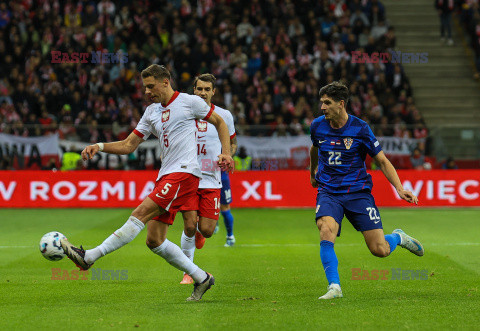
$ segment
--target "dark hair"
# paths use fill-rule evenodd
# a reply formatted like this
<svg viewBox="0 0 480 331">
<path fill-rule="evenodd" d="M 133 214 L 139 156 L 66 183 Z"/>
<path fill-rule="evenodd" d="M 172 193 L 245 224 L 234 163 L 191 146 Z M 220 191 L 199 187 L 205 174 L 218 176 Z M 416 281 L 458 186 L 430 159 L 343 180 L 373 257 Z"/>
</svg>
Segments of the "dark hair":
<svg viewBox="0 0 480 331">
<path fill-rule="evenodd" d="M 344 100 L 345 104 L 346 105 L 349 99 L 349 91 L 347 87 L 343 83 L 336 81 L 325 86 L 320 89 L 319 93 L 320 99 L 322 96 L 326 96 L 333 99 L 334 101 L 338 102 L 342 100 Z"/>
<path fill-rule="evenodd" d="M 206 74 L 202 74 L 196 77 L 193 84 L 193 87 L 196 88 L 198 80 L 200 80 L 204 82 L 210 82 L 212 85 L 212 89 L 215 89 L 216 78 L 215 77 L 213 74 L 205 73 Z"/>
<path fill-rule="evenodd" d="M 153 77 L 157 80 L 165 79 L 165 78 L 171 81 L 171 75 L 167 68 L 165 66 L 156 64 L 152 64 L 141 72 L 141 74 L 142 78 Z"/>
</svg>

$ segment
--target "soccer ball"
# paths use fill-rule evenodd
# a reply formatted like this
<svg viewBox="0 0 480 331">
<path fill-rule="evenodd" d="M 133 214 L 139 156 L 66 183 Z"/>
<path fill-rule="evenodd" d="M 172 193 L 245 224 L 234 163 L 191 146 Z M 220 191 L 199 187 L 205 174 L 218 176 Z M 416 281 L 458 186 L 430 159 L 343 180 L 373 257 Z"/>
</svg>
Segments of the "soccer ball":
<svg viewBox="0 0 480 331">
<path fill-rule="evenodd" d="M 50 232 L 44 235 L 41 239 L 39 245 L 39 249 L 45 259 L 52 261 L 58 261 L 64 258 L 65 254 L 63 248 L 61 247 L 60 240 L 66 237 L 62 233 L 54 231 L 55 232 Z"/>
</svg>

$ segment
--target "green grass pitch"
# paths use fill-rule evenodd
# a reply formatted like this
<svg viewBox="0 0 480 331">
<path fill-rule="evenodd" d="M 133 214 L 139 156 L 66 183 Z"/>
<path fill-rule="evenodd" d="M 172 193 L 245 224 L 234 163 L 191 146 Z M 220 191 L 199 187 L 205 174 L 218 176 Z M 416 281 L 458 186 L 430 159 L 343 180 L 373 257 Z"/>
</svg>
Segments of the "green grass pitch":
<svg viewBox="0 0 480 331">
<path fill-rule="evenodd" d="M 75 266 L 66 258 L 58 262 L 44 260 L 38 249 L 38 242 L 44 233 L 55 230 L 63 233 L 74 243 L 89 248 L 96 246 L 126 221 L 131 209 L 64 209 L 0 210 L 0 329 L 115 329 L 136 328 L 167 330 L 207 329 L 272 330 L 315 330 L 328 328 L 357 329 L 442 329 L 446 328 L 478 329 L 480 318 L 480 209 L 384 209 L 381 214 L 386 234 L 399 227 L 421 240 L 425 247 L 425 256 L 420 258 L 400 248 L 387 258 L 381 259 L 370 255 L 361 235 L 346 221 L 335 247 L 339 262 L 339 268 L 344 298 L 324 301 L 316 299 L 326 292 L 326 281 L 319 256 L 319 235 L 313 221 L 313 210 L 274 210 L 268 209 L 234 210 L 237 245 L 232 248 L 224 248 L 225 230 L 222 221 L 220 232 L 208 240 L 204 248 L 196 251 L 195 262 L 215 276 L 216 283 L 200 302 L 185 302 L 193 286 L 179 284 L 182 274 L 145 247 L 145 230 L 130 244 L 99 260 L 94 267 L 106 270 L 127 270 L 128 280 L 92 280 L 90 273 L 87 280 L 52 280 L 52 268 L 73 271 Z M 390 273 L 387 280 L 352 280 L 352 267 L 367 270 L 390 270 L 395 267 L 404 270 L 428 270 L 428 279 L 392 280 Z M 170 229 L 168 238 L 179 245 L 183 223 L 178 219 Z"/>
</svg>

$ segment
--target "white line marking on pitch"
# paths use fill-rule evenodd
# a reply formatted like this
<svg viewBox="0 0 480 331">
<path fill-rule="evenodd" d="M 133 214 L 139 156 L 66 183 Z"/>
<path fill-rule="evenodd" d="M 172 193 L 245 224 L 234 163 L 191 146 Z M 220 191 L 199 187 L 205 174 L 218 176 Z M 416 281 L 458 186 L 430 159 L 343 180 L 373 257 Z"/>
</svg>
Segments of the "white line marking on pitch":
<svg viewBox="0 0 480 331">
<path fill-rule="evenodd" d="M 235 246 L 242 247 L 292 247 L 313 246 L 318 246 L 320 243 L 310 244 L 299 244 L 292 243 L 288 244 L 238 244 Z M 472 243 L 464 242 L 466 243 L 459 242 L 461 243 L 426 243 L 423 245 L 430 246 L 480 246 L 480 243 Z M 17 246 L 11 245 L 13 246 L 0 246 L 0 249 L 17 248 L 36 248 L 36 246 Z M 336 243 L 336 246 L 362 246 L 365 244 L 353 243 L 347 244 L 341 243 Z"/>
<path fill-rule="evenodd" d="M 318 243 L 314 244 L 238 244 L 235 246 L 246 247 L 292 247 L 313 246 L 317 246 L 320 244 Z M 480 243 L 463 243 L 459 242 L 461 243 L 429 243 L 423 244 L 426 246 L 480 246 Z M 335 245 L 338 246 L 363 246 L 364 244 L 351 243 L 349 244 L 336 243 Z"/>
</svg>

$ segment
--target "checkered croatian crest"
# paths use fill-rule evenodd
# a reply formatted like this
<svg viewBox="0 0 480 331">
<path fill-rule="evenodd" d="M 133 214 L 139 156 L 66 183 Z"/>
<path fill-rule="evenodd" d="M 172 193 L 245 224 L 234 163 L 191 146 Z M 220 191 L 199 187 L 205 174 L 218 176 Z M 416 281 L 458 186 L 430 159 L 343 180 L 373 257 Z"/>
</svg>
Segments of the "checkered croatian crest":
<svg viewBox="0 0 480 331">
<path fill-rule="evenodd" d="M 345 146 L 348 151 L 351 147 L 353 143 L 353 138 L 347 137 L 349 138 L 345 138 L 343 139 L 344 141 Z"/>
</svg>

